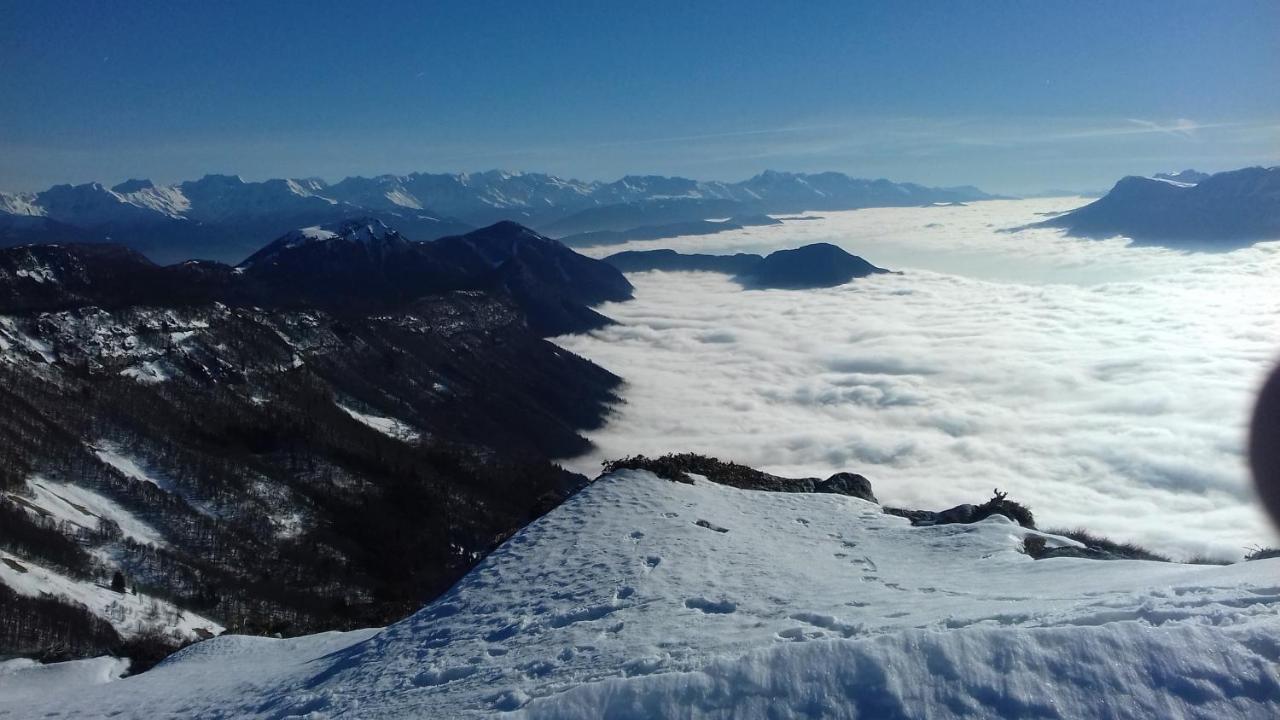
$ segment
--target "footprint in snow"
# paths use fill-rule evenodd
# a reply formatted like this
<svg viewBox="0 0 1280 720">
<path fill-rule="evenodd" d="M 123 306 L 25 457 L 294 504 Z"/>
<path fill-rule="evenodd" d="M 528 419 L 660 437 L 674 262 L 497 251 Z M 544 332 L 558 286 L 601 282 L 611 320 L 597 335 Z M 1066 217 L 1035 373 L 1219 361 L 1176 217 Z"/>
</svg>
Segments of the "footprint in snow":
<svg viewBox="0 0 1280 720">
<path fill-rule="evenodd" d="M 491 702 L 495 710 L 503 712 L 511 712 L 519 709 L 529 702 L 531 698 L 521 690 L 519 688 L 507 690 L 492 697 Z"/>
<path fill-rule="evenodd" d="M 703 519 L 698 519 L 695 523 L 697 526 L 712 530 L 719 533 L 726 533 L 730 530 L 711 523 Z"/>
<path fill-rule="evenodd" d="M 844 637 L 849 638 L 864 631 L 862 626 L 845 623 L 833 616 L 819 613 L 804 612 L 791 615 L 790 618 L 826 630 L 838 633 Z"/>
<path fill-rule="evenodd" d="M 432 668 L 418 673 L 413 680 L 414 685 L 421 687 L 441 685 L 468 677 L 477 671 L 473 665 L 438 668 Z"/>
<path fill-rule="evenodd" d="M 696 609 L 706 614 L 729 614 L 735 612 L 737 608 L 736 603 L 726 600 L 722 600 L 716 601 L 701 597 L 696 597 L 685 600 L 685 606 L 692 609 Z"/>
</svg>

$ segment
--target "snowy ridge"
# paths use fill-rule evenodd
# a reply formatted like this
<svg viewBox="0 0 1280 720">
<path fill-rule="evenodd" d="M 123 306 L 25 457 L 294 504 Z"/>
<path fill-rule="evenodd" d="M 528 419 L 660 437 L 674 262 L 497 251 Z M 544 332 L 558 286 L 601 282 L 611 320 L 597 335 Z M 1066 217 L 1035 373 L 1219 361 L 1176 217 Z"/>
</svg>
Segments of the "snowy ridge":
<svg viewBox="0 0 1280 720">
<path fill-rule="evenodd" d="M 55 711 L 67 717 L 462 717 L 563 718 L 734 717 L 969 717 L 974 716 L 1271 718 L 1280 712 L 1279 559 L 1219 567 L 1129 561 L 1033 560 L 1019 550 L 1027 530 L 996 517 L 974 525 L 913 527 L 871 503 L 840 495 L 782 494 L 738 490 L 701 481 L 686 486 L 634 470 L 604 477 L 509 540 L 438 601 L 379 633 L 322 634 L 298 639 L 220 638 L 188 648 L 149 673 L 119 682 L 82 686 L 56 699 L 0 701 L 0 717 Z"/>
</svg>

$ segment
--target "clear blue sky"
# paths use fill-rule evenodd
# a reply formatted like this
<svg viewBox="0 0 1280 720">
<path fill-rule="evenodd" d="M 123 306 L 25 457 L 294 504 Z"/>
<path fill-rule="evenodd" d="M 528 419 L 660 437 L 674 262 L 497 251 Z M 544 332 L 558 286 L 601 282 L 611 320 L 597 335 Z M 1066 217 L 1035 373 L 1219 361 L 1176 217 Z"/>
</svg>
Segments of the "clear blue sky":
<svg viewBox="0 0 1280 720">
<path fill-rule="evenodd" d="M 488 169 L 540 170 L 592 180 L 651 172 L 735 181 L 766 168 L 803 171 L 832 170 L 935 184 L 973 183 L 1000 192 L 1108 187 L 1119 175 L 1190 166 L 1211 170 L 1280 162 L 1280 2 L 877 2 L 416 2 L 146 2 L 0 1 L 0 190 L 36 189 L 55 182 L 116 181 L 132 176 L 167 182 L 223 171 L 252 178 Z"/>
</svg>

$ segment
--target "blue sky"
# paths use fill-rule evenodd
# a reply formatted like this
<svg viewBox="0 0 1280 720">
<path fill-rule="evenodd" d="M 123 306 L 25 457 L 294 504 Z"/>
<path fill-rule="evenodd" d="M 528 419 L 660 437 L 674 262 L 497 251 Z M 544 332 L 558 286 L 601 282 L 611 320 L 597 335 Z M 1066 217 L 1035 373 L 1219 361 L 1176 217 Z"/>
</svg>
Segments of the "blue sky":
<svg viewBox="0 0 1280 720">
<path fill-rule="evenodd" d="M 219 171 L 260 178 L 489 169 L 538 170 L 593 180 L 640 172 L 735 180 L 768 168 L 802 171 L 830 170 L 933 184 L 973 184 L 1002 192 L 1106 188 L 1119 176 L 1188 166 L 1213 170 L 1280 161 L 1280 2 L 1248 2 L 773 2 L 402 2 L 353 2 L 0 2 L 0 190 L 37 189 L 55 182 L 117 181 L 134 175 L 167 182 Z"/>
</svg>

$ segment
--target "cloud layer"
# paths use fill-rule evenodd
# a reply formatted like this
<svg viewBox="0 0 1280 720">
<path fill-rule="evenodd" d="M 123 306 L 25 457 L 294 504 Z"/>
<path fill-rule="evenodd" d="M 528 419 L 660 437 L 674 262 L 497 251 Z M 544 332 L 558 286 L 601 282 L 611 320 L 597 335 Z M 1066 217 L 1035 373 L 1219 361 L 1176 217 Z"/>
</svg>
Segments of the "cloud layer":
<svg viewBox="0 0 1280 720">
<path fill-rule="evenodd" d="M 985 499 L 996 486 L 1035 509 L 1043 527 L 1083 527 L 1185 556 L 1203 553 L 1235 558 L 1250 544 L 1276 542 L 1255 505 L 1243 456 L 1244 431 L 1255 390 L 1280 350 L 1280 245 L 1209 256 L 1125 248 L 1123 242 L 1068 240 L 1051 231 L 995 232 L 1073 203 L 1061 200 L 981 203 L 970 207 L 859 211 L 718 235 L 633 244 L 629 248 L 668 246 L 687 251 L 767 250 L 826 240 L 905 274 L 872 277 L 826 291 L 744 291 L 723 276 L 702 273 L 632 274 L 637 299 L 601 308 L 620 324 L 586 336 L 558 338 L 557 342 L 626 377 L 625 402 L 609 425 L 592 436 L 599 449 L 568 464 L 590 474 L 604 457 L 685 450 L 705 452 L 784 474 L 817 476 L 844 469 L 866 474 L 884 502 L 933 509 Z"/>
</svg>

